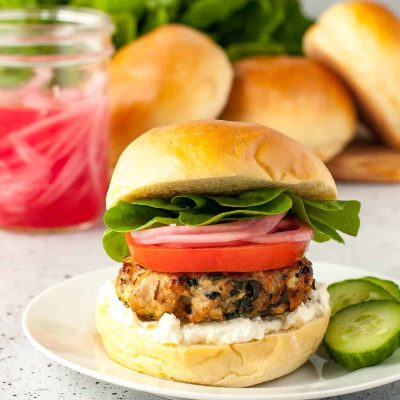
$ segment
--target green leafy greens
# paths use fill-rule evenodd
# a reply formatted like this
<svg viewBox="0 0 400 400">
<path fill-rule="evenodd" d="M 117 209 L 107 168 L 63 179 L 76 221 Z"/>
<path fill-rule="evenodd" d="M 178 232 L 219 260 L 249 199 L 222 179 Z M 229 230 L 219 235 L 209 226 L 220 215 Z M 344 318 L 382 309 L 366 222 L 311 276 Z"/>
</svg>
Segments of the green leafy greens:
<svg viewBox="0 0 400 400">
<path fill-rule="evenodd" d="M 113 260 L 120 261 L 130 254 L 125 239 L 125 233 L 134 230 L 141 230 L 170 224 L 197 226 L 228 222 L 242 219 L 287 213 L 296 217 L 310 225 L 314 231 L 313 239 L 318 242 L 323 242 L 332 239 L 341 243 L 345 243 L 338 231 L 356 237 L 360 224 L 359 216 L 360 208 L 360 203 L 354 200 L 346 201 L 318 201 L 304 199 L 294 194 L 291 190 L 283 188 L 271 188 L 247 191 L 236 197 L 207 196 L 194 194 L 176 196 L 170 199 L 143 199 L 127 202 L 121 201 L 104 213 L 104 223 L 108 227 L 103 237 L 103 245 L 107 253 Z"/>
<path fill-rule="evenodd" d="M 164 24 L 174 22 L 182 23 L 203 31 L 225 48 L 229 56 L 234 60 L 256 54 L 301 54 L 301 48 L 302 36 L 312 21 L 303 15 L 299 0 L 231 0 L 227 1 L 215 0 L 0 0 L 0 8 L 31 7 L 38 7 L 48 5 L 66 5 L 90 7 L 107 12 L 111 17 L 115 26 L 114 43 L 118 48 L 157 27 Z"/>
</svg>

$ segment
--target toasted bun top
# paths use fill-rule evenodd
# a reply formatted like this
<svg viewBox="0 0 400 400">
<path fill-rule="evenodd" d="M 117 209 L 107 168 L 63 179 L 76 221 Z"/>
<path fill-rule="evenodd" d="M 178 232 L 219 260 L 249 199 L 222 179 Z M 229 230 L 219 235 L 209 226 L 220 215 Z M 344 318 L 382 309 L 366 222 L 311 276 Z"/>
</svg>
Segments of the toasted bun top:
<svg viewBox="0 0 400 400">
<path fill-rule="evenodd" d="M 290 187 L 298 194 L 305 198 L 318 199 L 336 199 L 336 188 L 334 180 L 325 166 L 316 155 L 299 143 L 276 131 L 261 125 L 214 120 L 208 121 L 195 121 L 156 128 L 144 134 L 129 145 L 122 154 L 116 166 L 107 195 L 107 208 L 113 207 L 118 201 L 140 198 L 168 197 L 185 193 L 197 193 L 219 195 L 233 195 L 251 189 L 267 187 Z"/>
<path fill-rule="evenodd" d="M 317 23 L 306 32 L 303 43 L 306 54 L 324 63 L 341 77 L 353 91 L 365 119 L 388 145 L 400 148 L 400 93 L 398 89 L 400 85 L 400 20 L 387 8 L 382 5 L 368 1 L 349 1 L 336 3 L 321 15 Z"/>
<path fill-rule="evenodd" d="M 229 100 L 222 117 L 228 120 L 259 123 L 281 131 L 312 149 L 322 160 L 326 161 L 338 153 L 354 136 L 356 120 L 356 111 L 349 93 L 341 81 L 328 69 L 316 61 L 303 57 L 277 56 L 259 56 L 240 60 L 234 64 L 235 77 Z"/>
<path fill-rule="evenodd" d="M 125 147 L 138 136 L 148 130 L 157 126 L 175 123 L 186 120 L 215 118 L 220 114 L 228 98 L 233 76 L 233 70 L 224 50 L 203 33 L 183 25 L 169 24 L 158 28 L 119 50 L 111 62 L 110 72 L 111 114 L 111 157 L 114 164 Z"/>
</svg>

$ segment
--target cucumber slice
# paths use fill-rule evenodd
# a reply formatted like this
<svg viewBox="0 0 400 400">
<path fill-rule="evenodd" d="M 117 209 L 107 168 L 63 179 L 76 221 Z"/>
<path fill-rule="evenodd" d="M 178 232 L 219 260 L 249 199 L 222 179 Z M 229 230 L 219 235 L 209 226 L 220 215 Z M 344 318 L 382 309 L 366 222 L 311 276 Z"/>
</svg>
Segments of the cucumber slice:
<svg viewBox="0 0 400 400">
<path fill-rule="evenodd" d="M 330 321 L 324 340 L 325 347 L 332 358 L 341 365 L 353 370 L 378 364 L 390 356 L 399 347 L 400 333 L 400 304 L 394 301 L 382 300 L 375 300 L 350 306 L 338 312 Z"/>
<path fill-rule="evenodd" d="M 362 279 L 373 283 L 379 286 L 380 286 L 388 292 L 392 297 L 396 299 L 396 301 L 400 302 L 400 289 L 398 285 L 392 281 L 388 280 L 384 280 L 376 277 L 369 276 L 362 278 Z"/>
<path fill-rule="evenodd" d="M 350 280 L 346 280 L 329 285 L 328 290 L 330 297 L 331 309 L 332 307 L 331 316 L 335 315 L 340 310 L 348 306 L 371 300 L 396 300 L 387 291 L 380 286 L 368 281 L 360 279 L 352 279 Z"/>
</svg>

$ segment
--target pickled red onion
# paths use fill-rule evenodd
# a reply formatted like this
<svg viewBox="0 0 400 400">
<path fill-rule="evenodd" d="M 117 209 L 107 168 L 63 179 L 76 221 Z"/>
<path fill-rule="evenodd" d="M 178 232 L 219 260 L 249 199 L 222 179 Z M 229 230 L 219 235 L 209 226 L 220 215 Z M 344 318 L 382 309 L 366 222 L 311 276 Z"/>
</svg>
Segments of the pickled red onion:
<svg viewBox="0 0 400 400">
<path fill-rule="evenodd" d="M 278 231 L 267 233 L 263 235 L 251 237 L 251 243 L 262 243 L 266 244 L 288 242 L 297 242 L 310 241 L 312 237 L 313 232 L 312 228 L 308 225 L 298 220 L 286 219 L 288 220 L 282 220 L 280 224 L 276 227 L 280 230 Z"/>
<path fill-rule="evenodd" d="M 87 80 L 79 82 L 79 86 L 58 88 L 54 86 L 50 87 L 48 71 L 37 71 L 36 76 L 29 82 L 18 88 L 0 90 L 0 188 L 0 225 L 14 227 L 60 227 L 74 225 L 93 220 L 102 211 L 107 182 L 107 168 L 106 164 L 108 115 L 107 110 L 107 100 L 104 96 L 105 77 L 103 73 L 91 75 Z"/>
<path fill-rule="evenodd" d="M 222 224 L 205 226 L 169 226 L 149 229 L 141 231 L 132 231 L 131 235 L 136 242 L 141 245 L 159 245 L 167 247 L 210 247 L 240 245 L 246 243 L 271 243 L 297 241 L 310 241 L 312 234 L 312 230 L 308 225 L 290 218 L 283 219 L 285 214 L 269 216 Z"/>
</svg>

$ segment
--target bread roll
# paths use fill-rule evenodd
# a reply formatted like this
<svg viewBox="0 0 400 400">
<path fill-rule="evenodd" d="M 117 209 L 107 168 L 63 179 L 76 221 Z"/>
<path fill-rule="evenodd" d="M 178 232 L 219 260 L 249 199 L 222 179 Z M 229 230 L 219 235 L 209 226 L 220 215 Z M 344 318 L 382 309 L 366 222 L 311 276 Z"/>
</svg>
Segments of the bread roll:
<svg viewBox="0 0 400 400">
<path fill-rule="evenodd" d="M 381 138 L 390 146 L 400 148 L 400 20 L 383 6 L 369 1 L 338 2 L 321 15 L 317 23 L 308 30 L 304 38 L 304 49 L 307 55 L 321 61 L 343 78 L 354 93 L 366 121 Z"/>
<path fill-rule="evenodd" d="M 315 61 L 302 57 L 278 56 L 269 57 L 263 56 L 244 59 L 234 64 L 235 77 L 229 100 L 225 110 L 222 115 L 222 119 L 259 123 L 281 131 L 309 147 L 324 161 L 328 160 L 341 151 L 355 134 L 356 112 L 348 91 L 335 75 Z"/>
<path fill-rule="evenodd" d="M 299 328 L 275 334 L 266 335 L 263 339 L 242 343 L 227 345 L 186 345 L 165 344 L 157 342 L 148 336 L 141 335 L 138 330 L 116 321 L 110 316 L 108 304 L 98 303 L 96 314 L 96 326 L 108 355 L 115 361 L 129 368 L 152 376 L 190 383 L 215 386 L 234 387 L 247 387 L 283 376 L 295 370 L 305 363 L 317 349 L 322 340 L 328 324 L 330 315 L 330 310 L 320 317 L 305 324 Z"/>
<path fill-rule="evenodd" d="M 138 198 L 169 197 L 184 193 L 201 193 L 211 195 L 233 195 L 251 189 L 266 187 L 290 187 L 302 197 L 313 199 L 336 199 L 336 187 L 332 177 L 322 161 L 311 151 L 299 143 L 280 133 L 262 125 L 214 120 L 209 121 L 195 121 L 156 128 L 144 134 L 129 145 L 122 154 L 116 166 L 107 195 L 107 208 L 113 207 L 119 200 L 126 200 Z"/>
<path fill-rule="evenodd" d="M 379 144 L 371 143 L 355 143 L 350 146 L 342 153 L 328 163 L 328 167 L 335 179 L 343 181 L 374 182 L 400 182 L 400 151 Z"/>
<path fill-rule="evenodd" d="M 112 60 L 110 70 L 111 112 L 111 163 L 115 163 L 123 149 L 134 139 L 147 130 L 157 126 L 195 119 L 207 119 L 217 117 L 221 112 L 227 100 L 233 77 L 232 67 L 223 49 L 202 33 L 186 26 L 173 24 L 163 26 L 142 37 L 121 49 Z"/>
</svg>

